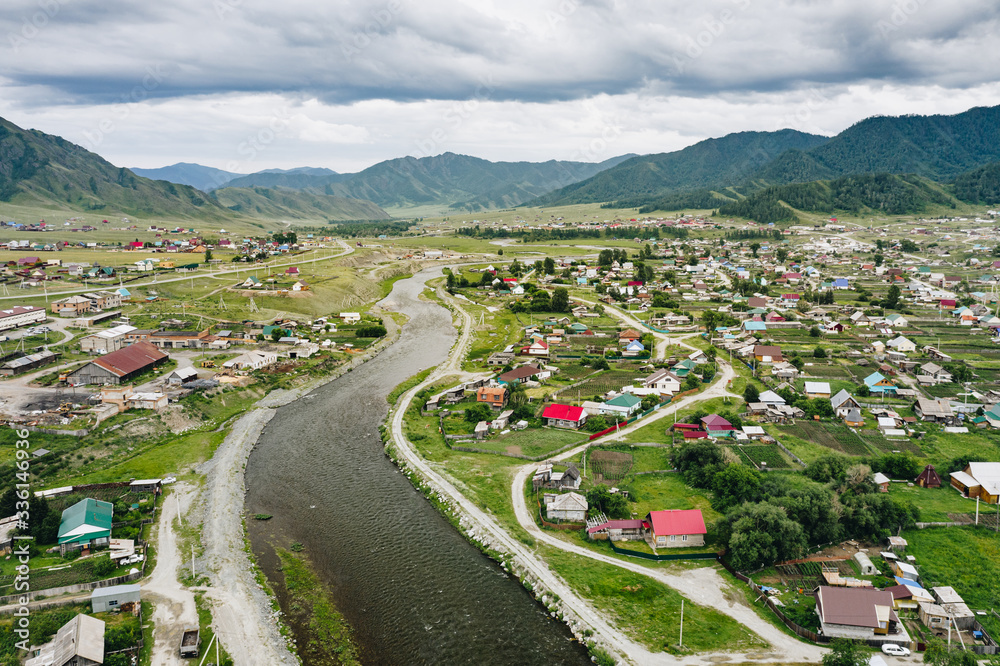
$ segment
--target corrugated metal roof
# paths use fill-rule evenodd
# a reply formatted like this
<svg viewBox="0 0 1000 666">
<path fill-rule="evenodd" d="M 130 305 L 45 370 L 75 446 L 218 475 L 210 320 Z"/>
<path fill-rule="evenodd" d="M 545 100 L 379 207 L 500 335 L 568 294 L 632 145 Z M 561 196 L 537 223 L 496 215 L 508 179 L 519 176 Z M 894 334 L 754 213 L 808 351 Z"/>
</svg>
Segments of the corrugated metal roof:
<svg viewBox="0 0 1000 666">
<path fill-rule="evenodd" d="M 143 369 L 163 359 L 167 359 L 167 355 L 150 343 L 141 341 L 122 349 L 108 354 L 92 362 L 117 376 L 122 377 Z"/>
</svg>

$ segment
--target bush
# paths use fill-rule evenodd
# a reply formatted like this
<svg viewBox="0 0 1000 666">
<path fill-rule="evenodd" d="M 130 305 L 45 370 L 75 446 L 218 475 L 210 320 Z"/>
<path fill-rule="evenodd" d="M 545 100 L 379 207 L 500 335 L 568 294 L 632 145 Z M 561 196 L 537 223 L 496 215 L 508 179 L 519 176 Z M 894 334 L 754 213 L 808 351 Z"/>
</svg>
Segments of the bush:
<svg viewBox="0 0 1000 666">
<path fill-rule="evenodd" d="M 385 327 L 381 325 L 370 325 L 357 328 L 355 333 L 358 338 L 376 338 L 383 337 L 388 333 Z"/>
<path fill-rule="evenodd" d="M 466 408 L 464 415 L 465 422 L 476 423 L 486 420 L 491 420 L 492 410 L 487 404 L 477 403 Z"/>
</svg>

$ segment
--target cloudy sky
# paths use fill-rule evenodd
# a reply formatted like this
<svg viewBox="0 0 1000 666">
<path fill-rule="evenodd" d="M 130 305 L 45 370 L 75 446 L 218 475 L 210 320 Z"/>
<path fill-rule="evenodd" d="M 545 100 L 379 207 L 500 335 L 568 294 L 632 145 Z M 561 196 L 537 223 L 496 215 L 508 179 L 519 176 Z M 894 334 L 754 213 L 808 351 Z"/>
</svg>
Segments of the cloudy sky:
<svg viewBox="0 0 1000 666">
<path fill-rule="evenodd" d="M 309 165 L 354 172 L 384 159 L 454 151 L 495 160 L 603 160 L 622 153 L 664 152 L 735 131 L 790 128 L 830 135 L 871 114 L 957 113 L 973 106 L 1000 104 L 999 4 L 992 0 L 549 0 L 169 0 L 141 3 L 130 0 L 4 0 L 0 31 L 0 115 L 18 125 L 64 136 L 123 166 L 154 167 L 186 160 L 238 172 Z"/>
</svg>

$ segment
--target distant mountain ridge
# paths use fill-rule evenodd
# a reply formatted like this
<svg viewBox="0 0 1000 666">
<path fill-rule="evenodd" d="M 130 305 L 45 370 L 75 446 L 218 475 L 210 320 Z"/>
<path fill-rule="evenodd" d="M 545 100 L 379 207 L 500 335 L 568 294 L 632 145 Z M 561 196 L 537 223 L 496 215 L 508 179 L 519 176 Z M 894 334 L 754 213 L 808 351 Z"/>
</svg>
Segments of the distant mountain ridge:
<svg viewBox="0 0 1000 666">
<path fill-rule="evenodd" d="M 420 158 L 406 157 L 384 161 L 355 174 L 270 173 L 264 172 L 238 177 L 227 184 L 236 187 L 261 186 L 271 188 L 281 187 L 331 195 L 370 200 L 382 206 L 397 207 L 436 204 L 469 211 L 516 206 L 552 190 L 592 176 L 633 156 L 624 155 L 598 163 L 559 161 L 552 160 L 540 163 L 524 162 L 492 162 L 484 159 L 452 153 L 445 153 L 440 155 Z"/>
<path fill-rule="evenodd" d="M 741 132 L 702 141 L 679 151 L 634 157 L 596 175 L 540 197 L 530 204 L 544 206 L 620 201 L 625 206 L 640 205 L 657 198 L 680 192 L 703 188 L 722 187 L 741 183 L 754 175 L 758 169 L 789 150 L 808 150 L 829 141 L 827 137 L 785 129 L 774 132 Z"/>
<path fill-rule="evenodd" d="M 977 107 L 956 115 L 933 115 L 877 116 L 862 120 L 830 139 L 786 130 L 775 132 L 744 132 L 704 141 L 676 152 L 636 157 L 590 178 L 538 198 L 531 205 L 562 205 L 613 201 L 617 206 L 664 210 L 712 204 L 720 196 L 748 193 L 771 186 L 818 181 L 863 174 L 914 174 L 938 182 L 947 182 L 966 172 L 1000 160 L 1000 107 Z"/>
<path fill-rule="evenodd" d="M 161 180 L 184 185 L 188 185 L 205 192 L 224 186 L 232 180 L 243 175 L 194 163 L 181 162 L 173 165 L 156 168 L 130 168 L 132 172 L 140 176 L 154 180 Z"/>
<path fill-rule="evenodd" d="M 371 201 L 294 190 L 253 187 L 244 188 L 226 187 L 214 191 L 209 195 L 221 205 L 240 214 L 271 219 L 325 219 L 329 221 L 377 220 L 388 220 L 393 216 Z"/>
</svg>

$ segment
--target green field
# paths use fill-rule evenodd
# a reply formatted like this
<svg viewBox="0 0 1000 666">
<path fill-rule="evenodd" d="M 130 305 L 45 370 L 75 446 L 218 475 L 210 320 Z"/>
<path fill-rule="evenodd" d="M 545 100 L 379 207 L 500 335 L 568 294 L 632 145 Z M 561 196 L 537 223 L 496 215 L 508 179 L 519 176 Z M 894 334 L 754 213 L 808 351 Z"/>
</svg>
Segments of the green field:
<svg viewBox="0 0 1000 666">
<path fill-rule="evenodd" d="M 689 654 L 698 652 L 761 649 L 767 646 L 766 642 L 729 617 L 713 609 L 687 601 L 684 606 L 684 647 L 678 645 L 682 595 L 672 589 L 646 576 L 550 548 L 543 548 L 544 557 L 553 569 L 576 590 L 613 618 L 614 623 L 630 637 L 654 652 L 666 652 L 672 654 Z"/>
</svg>

